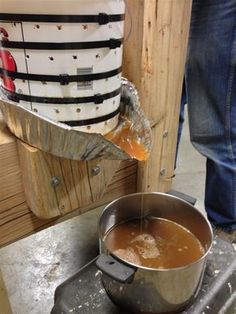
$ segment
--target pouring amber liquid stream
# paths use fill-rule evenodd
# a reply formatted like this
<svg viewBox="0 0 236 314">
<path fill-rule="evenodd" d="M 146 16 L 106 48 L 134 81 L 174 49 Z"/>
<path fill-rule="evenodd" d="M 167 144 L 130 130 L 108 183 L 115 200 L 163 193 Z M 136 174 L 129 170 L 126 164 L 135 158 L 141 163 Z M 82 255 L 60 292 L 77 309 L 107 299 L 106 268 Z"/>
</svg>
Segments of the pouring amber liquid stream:
<svg viewBox="0 0 236 314">
<path fill-rule="evenodd" d="M 105 136 L 107 139 L 119 147 L 127 153 L 130 157 L 142 162 L 146 161 L 148 159 L 149 155 L 147 149 L 143 143 L 141 143 L 139 135 L 136 130 L 132 127 L 132 122 L 127 120 L 124 123 L 123 128 L 122 128 L 118 131 L 116 130 L 109 133 Z M 141 195 L 141 202 L 140 225 L 140 231 L 144 230 L 143 229 L 144 211 L 144 195 Z"/>
<path fill-rule="evenodd" d="M 126 152 L 130 157 L 139 161 L 145 161 L 148 159 L 149 155 L 147 149 L 143 143 L 141 143 L 139 135 L 132 125 L 132 122 L 126 120 L 124 123 L 123 127 L 121 129 L 112 131 L 106 135 L 105 136 L 106 140 L 107 139 L 120 148 Z"/>
</svg>

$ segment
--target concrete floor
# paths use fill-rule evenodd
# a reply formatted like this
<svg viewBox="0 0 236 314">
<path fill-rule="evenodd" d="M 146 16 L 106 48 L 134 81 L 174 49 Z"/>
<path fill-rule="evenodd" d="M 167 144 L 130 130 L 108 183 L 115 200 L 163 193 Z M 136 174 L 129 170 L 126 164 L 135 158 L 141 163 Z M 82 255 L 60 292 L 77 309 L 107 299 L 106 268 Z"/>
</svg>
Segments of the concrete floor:
<svg viewBox="0 0 236 314">
<path fill-rule="evenodd" d="M 83 265 L 96 256 L 98 251 L 97 231 L 97 219 L 99 214 L 99 210 L 97 210 L 50 228 L 20 241 L 0 250 L 0 266 L 2 270 L 10 298 L 13 314 L 45 314 L 49 313 L 53 305 L 53 300 L 55 288 L 61 283 L 78 271 Z M 189 142 L 188 127 L 186 122 L 180 147 L 175 178 L 173 188 L 177 190 L 193 196 L 198 199 L 197 205 L 200 209 L 204 208 L 203 203 L 205 172 L 205 161 L 191 146 Z M 84 242 L 90 242 L 89 248 L 84 246 Z M 0 306 L 0 314 L 6 314 L 1 312 Z"/>
</svg>

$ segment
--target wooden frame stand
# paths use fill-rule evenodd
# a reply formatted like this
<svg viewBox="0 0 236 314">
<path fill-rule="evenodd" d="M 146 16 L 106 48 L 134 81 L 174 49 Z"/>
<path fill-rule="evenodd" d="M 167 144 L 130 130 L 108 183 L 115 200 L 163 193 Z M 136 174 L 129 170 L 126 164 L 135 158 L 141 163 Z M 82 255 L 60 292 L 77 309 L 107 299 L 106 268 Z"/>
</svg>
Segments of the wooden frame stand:
<svg viewBox="0 0 236 314">
<path fill-rule="evenodd" d="M 125 41 L 123 73 L 129 80 L 133 81 L 139 91 L 142 105 L 151 123 L 153 130 L 154 145 L 150 159 L 145 163 L 98 160 L 87 162 L 77 162 L 55 157 L 38 150 L 18 140 L 6 130 L 4 123 L 0 121 L 0 247 L 38 230 L 60 221 L 59 217 L 68 218 L 73 211 L 79 214 L 108 202 L 122 195 L 138 191 L 166 191 L 170 189 L 174 168 L 180 100 L 183 78 L 191 11 L 191 0 L 127 0 L 126 37 Z"/>
</svg>

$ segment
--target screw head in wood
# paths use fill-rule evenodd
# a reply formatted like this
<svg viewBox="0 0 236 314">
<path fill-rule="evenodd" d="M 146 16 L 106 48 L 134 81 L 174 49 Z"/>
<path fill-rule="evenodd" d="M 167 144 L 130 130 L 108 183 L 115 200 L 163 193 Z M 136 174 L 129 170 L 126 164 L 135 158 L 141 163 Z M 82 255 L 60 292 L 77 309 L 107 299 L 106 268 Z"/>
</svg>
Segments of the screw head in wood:
<svg viewBox="0 0 236 314">
<path fill-rule="evenodd" d="M 61 183 L 61 179 L 58 177 L 54 176 L 53 178 L 52 176 L 51 183 L 52 187 L 54 187 L 54 188 L 60 185 Z"/>
<path fill-rule="evenodd" d="M 163 176 L 166 174 L 166 169 L 164 167 L 162 170 L 161 168 L 160 175 Z"/>
<path fill-rule="evenodd" d="M 99 173 L 100 175 L 101 169 L 99 165 L 96 166 L 95 165 L 92 169 L 92 174 L 93 176 L 97 176 Z"/>
<path fill-rule="evenodd" d="M 163 137 L 166 138 L 168 137 L 168 130 L 165 130 L 163 134 Z"/>
</svg>

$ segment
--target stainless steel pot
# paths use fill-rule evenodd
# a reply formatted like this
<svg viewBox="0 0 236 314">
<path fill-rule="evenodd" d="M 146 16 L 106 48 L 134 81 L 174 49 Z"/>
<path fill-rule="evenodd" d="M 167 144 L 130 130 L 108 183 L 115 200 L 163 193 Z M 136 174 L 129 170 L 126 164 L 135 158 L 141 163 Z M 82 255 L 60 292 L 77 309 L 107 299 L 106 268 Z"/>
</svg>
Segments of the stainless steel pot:
<svg viewBox="0 0 236 314">
<path fill-rule="evenodd" d="M 121 307 L 134 313 L 173 313 L 181 311 L 191 304 L 191 303 L 197 295 L 201 285 L 206 263 L 206 258 L 212 245 L 213 235 L 211 226 L 207 220 L 195 207 L 183 200 L 167 194 L 157 193 L 139 193 L 122 197 L 114 201 L 105 208 L 100 218 L 99 225 L 100 247 L 100 256 L 97 261 L 97 266 L 102 272 L 102 282 L 107 293 L 114 303 Z M 120 223 L 128 220 L 140 218 L 140 212 L 142 201 L 144 205 L 144 216 L 158 217 L 168 219 L 177 223 L 183 226 L 193 233 L 199 240 L 205 249 L 205 255 L 195 262 L 187 266 L 171 269 L 153 269 L 135 265 L 124 261 L 112 255 L 106 247 L 104 242 L 104 238 L 108 231 L 116 225 Z"/>
</svg>

